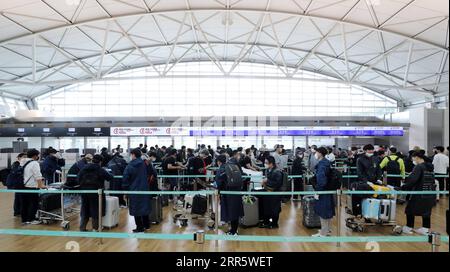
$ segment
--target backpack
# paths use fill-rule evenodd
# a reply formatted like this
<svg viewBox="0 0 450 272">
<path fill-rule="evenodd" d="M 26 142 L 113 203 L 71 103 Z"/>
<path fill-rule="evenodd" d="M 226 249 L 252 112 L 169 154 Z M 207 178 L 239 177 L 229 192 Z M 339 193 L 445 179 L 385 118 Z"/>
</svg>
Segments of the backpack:
<svg viewBox="0 0 450 272">
<path fill-rule="evenodd" d="M 433 172 L 429 171 L 424 171 L 423 174 L 423 178 L 422 191 L 436 191 L 437 188 L 435 179 L 435 175 Z M 418 197 L 422 199 L 435 199 L 436 197 L 436 195 L 432 194 L 434 195 L 419 195 Z"/>
<path fill-rule="evenodd" d="M 342 173 L 336 169 L 335 168 L 331 168 L 328 175 L 328 182 L 326 188 L 326 190 L 330 190 L 330 191 L 334 190 L 338 190 L 341 189 L 342 183 Z"/>
<path fill-rule="evenodd" d="M 225 171 L 227 178 L 227 187 L 230 188 L 238 189 L 242 189 L 243 185 L 242 174 L 239 168 L 236 164 L 226 164 L 225 167 Z"/>
<path fill-rule="evenodd" d="M 388 162 L 386 166 L 386 172 L 391 175 L 399 175 L 401 174 L 400 165 L 398 161 L 400 158 L 398 157 L 394 160 L 393 160 L 389 157 L 387 157 L 388 161 Z"/>
<path fill-rule="evenodd" d="M 24 189 L 26 184 L 30 181 L 32 177 L 30 177 L 26 182 L 24 179 L 24 172 L 25 168 L 34 160 L 30 160 L 23 166 L 19 166 L 15 168 L 13 168 L 7 178 L 6 184 L 8 189 Z"/>
<path fill-rule="evenodd" d="M 79 181 L 82 188 L 89 189 L 98 189 L 101 182 L 103 182 L 101 179 L 101 177 L 99 175 L 98 169 L 85 169 L 82 176 L 81 175 Z"/>
</svg>

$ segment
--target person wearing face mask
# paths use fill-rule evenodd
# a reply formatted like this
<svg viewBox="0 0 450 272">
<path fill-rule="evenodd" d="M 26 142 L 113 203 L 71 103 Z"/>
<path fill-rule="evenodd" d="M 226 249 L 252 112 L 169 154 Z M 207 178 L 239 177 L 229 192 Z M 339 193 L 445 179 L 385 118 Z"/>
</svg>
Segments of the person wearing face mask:
<svg viewBox="0 0 450 272">
<path fill-rule="evenodd" d="M 271 155 L 275 158 L 275 162 L 278 169 L 284 169 L 284 166 L 282 157 L 283 149 L 282 145 L 276 145 L 275 148 L 275 152 Z"/>
<path fill-rule="evenodd" d="M 110 173 L 115 177 L 110 183 L 110 189 L 116 191 L 121 191 L 122 189 L 122 180 L 121 176 L 123 176 L 126 166 L 127 168 L 127 163 L 125 159 L 119 154 L 121 153 L 116 153 L 110 160 L 107 165 L 107 168 L 110 169 Z M 119 204 L 121 208 L 126 208 L 127 204 L 125 200 L 125 196 L 122 194 L 118 195 L 112 195 L 119 198 Z"/>
<path fill-rule="evenodd" d="M 317 195 L 315 197 L 317 201 L 314 207 L 315 213 L 320 217 L 321 227 L 320 232 L 312 236 L 314 237 L 321 237 L 330 236 L 332 231 L 331 228 L 332 220 L 335 215 L 335 204 L 333 195 Z M 315 158 L 317 159 L 318 163 L 316 167 L 316 182 L 315 191 L 326 191 L 328 183 L 328 177 L 331 169 L 331 165 L 330 161 L 326 159 L 326 155 L 328 154 L 328 150 L 324 147 L 320 147 L 315 154 Z"/>
<path fill-rule="evenodd" d="M 241 167 L 254 171 L 259 171 L 259 170 L 253 163 L 252 159 L 252 155 L 254 156 L 250 149 L 249 148 L 245 150 L 245 154 L 244 157 L 240 160 L 241 164 Z"/>
<path fill-rule="evenodd" d="M 230 222 L 230 229 L 227 233 L 227 235 L 237 235 L 238 233 L 239 219 L 244 216 L 243 207 L 242 196 L 238 195 L 220 195 L 221 219 L 222 222 Z M 242 183 L 238 182 L 235 184 L 230 184 L 226 173 L 226 167 L 229 167 L 229 164 L 226 164 L 226 155 L 219 155 L 216 159 L 218 165 L 218 169 L 214 180 L 218 190 L 221 191 L 242 191 Z"/>
<path fill-rule="evenodd" d="M 308 160 L 308 170 L 311 172 L 315 173 L 316 166 L 318 163 L 318 162 L 315 156 L 316 151 L 317 147 L 316 145 L 312 145 L 310 149 L 310 154 Z"/>
<path fill-rule="evenodd" d="M 258 227 L 263 228 L 275 229 L 279 227 L 278 225 L 279 215 L 281 211 L 281 202 L 282 196 L 271 195 L 269 196 L 263 196 L 262 199 L 263 222 Z M 280 169 L 278 169 L 275 162 L 275 158 L 273 156 L 269 156 L 265 162 L 265 166 L 267 169 L 266 179 L 262 180 L 262 185 L 265 191 L 270 192 L 275 192 L 279 191 L 283 184 L 283 175 Z"/>
<path fill-rule="evenodd" d="M 407 218 L 407 225 L 403 227 L 403 234 L 412 234 L 413 231 L 422 235 L 428 235 L 431 225 L 431 221 L 432 209 L 435 203 L 436 199 L 435 195 L 407 195 L 407 205 L 405 211 Z M 404 184 L 401 188 L 397 188 L 398 190 L 407 191 L 433 191 L 435 187 L 435 183 L 432 164 L 425 161 L 423 152 L 418 151 L 412 154 L 413 162 L 415 166 L 411 174 L 406 179 Z M 422 227 L 414 231 L 415 218 L 417 216 L 422 216 Z"/>
<path fill-rule="evenodd" d="M 295 176 L 300 176 L 304 175 L 306 169 L 303 162 L 304 158 L 304 153 L 301 151 L 297 151 L 296 156 L 293 162 L 292 166 L 292 170 L 291 174 Z M 303 183 L 303 179 L 301 178 L 295 178 L 293 179 L 294 183 L 294 191 L 303 191 L 304 189 Z M 294 195 L 294 199 L 298 199 L 300 195 Z"/>
<path fill-rule="evenodd" d="M 147 164 L 143 161 L 140 149 L 131 150 L 131 160 L 124 173 L 123 178 L 122 189 L 130 191 L 149 191 Z M 131 216 L 134 216 L 136 225 L 136 229 L 133 230 L 134 233 L 139 233 L 144 232 L 150 228 L 150 218 L 149 218 L 151 211 L 151 197 L 148 195 L 129 195 L 129 212 Z"/>
<path fill-rule="evenodd" d="M 43 176 L 47 182 L 49 184 L 56 183 L 60 182 L 60 175 L 62 170 L 61 167 L 65 165 L 65 161 L 61 157 L 58 151 L 52 148 L 53 149 L 48 149 L 48 155 L 44 160 L 43 164 L 42 165 L 42 172 Z"/>
<path fill-rule="evenodd" d="M 45 189 L 44 179 L 41 173 L 41 170 L 39 162 L 39 157 L 40 153 L 37 149 L 32 149 L 27 151 L 27 158 L 22 159 L 20 162 L 21 167 L 23 167 L 23 173 L 25 189 L 32 190 Z M 30 224 L 35 225 L 42 223 L 36 219 L 36 215 L 39 205 L 39 194 L 29 193 L 24 193 L 20 195 L 21 201 L 21 209 L 22 225 L 28 225 Z"/>
<path fill-rule="evenodd" d="M 363 146 L 364 154 L 359 157 L 357 161 L 357 171 L 358 181 L 375 183 L 378 184 L 382 184 L 382 172 L 379 163 L 378 159 L 374 157 L 374 146 L 370 144 Z"/>
<path fill-rule="evenodd" d="M 104 158 L 100 155 L 95 155 L 93 158 L 92 163 L 88 163 L 78 174 L 78 178 L 80 185 L 80 190 L 95 190 L 104 189 L 105 181 L 113 181 L 113 176 L 109 174 L 106 170 L 101 167 L 101 164 Z M 87 225 L 91 217 L 92 219 L 92 227 L 94 231 L 98 231 L 99 227 L 99 196 L 96 194 L 82 194 L 81 196 L 80 229 L 81 233 L 87 231 Z M 103 205 L 102 216 L 106 215 L 105 214 L 105 205 Z M 107 200 L 103 194 L 102 198 L 103 204 Z"/>
</svg>

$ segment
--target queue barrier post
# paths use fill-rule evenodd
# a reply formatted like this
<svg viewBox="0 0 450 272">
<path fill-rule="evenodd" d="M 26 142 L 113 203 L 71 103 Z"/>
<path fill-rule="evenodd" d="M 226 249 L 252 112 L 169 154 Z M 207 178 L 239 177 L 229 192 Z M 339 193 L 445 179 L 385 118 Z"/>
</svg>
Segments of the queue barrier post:
<svg viewBox="0 0 450 272">
<path fill-rule="evenodd" d="M 431 232 L 429 236 L 429 243 L 431 244 L 431 248 L 432 252 L 439 252 L 441 244 L 441 234 L 436 232 Z"/>
<path fill-rule="evenodd" d="M 341 235 L 341 224 L 342 220 L 341 215 L 342 214 L 341 210 L 342 194 L 342 190 L 337 190 L 337 237 L 340 237 Z M 337 247 L 340 247 L 341 245 L 341 243 L 339 242 L 337 242 Z"/>
<path fill-rule="evenodd" d="M 194 232 L 194 239 L 195 243 L 200 244 L 204 244 L 205 240 L 205 231 L 201 230 Z"/>
<path fill-rule="evenodd" d="M 98 215 L 98 231 L 101 232 L 102 232 L 103 226 L 103 191 L 104 190 L 100 189 L 98 191 L 98 204 L 99 208 Z M 99 244 L 101 245 L 103 244 L 103 240 L 101 237 L 99 240 Z"/>
<path fill-rule="evenodd" d="M 217 190 L 215 190 L 214 195 L 214 200 L 215 198 L 214 205 L 214 211 L 215 215 L 214 222 L 215 220 L 214 227 L 215 232 L 218 236 L 219 232 L 219 222 L 220 224 L 219 216 L 220 218 L 219 211 L 219 206 L 220 198 L 219 191 Z"/>
</svg>

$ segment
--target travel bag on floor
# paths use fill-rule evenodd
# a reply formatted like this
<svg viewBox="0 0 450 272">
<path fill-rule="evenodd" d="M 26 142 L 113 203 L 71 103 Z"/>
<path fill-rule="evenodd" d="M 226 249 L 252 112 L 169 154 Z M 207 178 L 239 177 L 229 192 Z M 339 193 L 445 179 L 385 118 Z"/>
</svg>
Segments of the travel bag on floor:
<svg viewBox="0 0 450 272">
<path fill-rule="evenodd" d="M 61 194 L 42 194 L 40 195 L 39 204 L 39 210 L 41 210 L 47 212 L 55 211 L 56 210 L 61 209 Z"/>
<path fill-rule="evenodd" d="M 150 223 L 154 224 L 158 224 L 162 222 L 163 218 L 162 198 L 159 196 L 155 196 L 157 197 L 153 197 L 151 201 L 151 206 Z"/>
<path fill-rule="evenodd" d="M 240 224 L 245 228 L 257 226 L 259 223 L 259 199 L 253 196 L 243 196 L 242 199 L 243 202 L 244 216 L 240 218 Z"/>
<path fill-rule="evenodd" d="M 314 211 L 314 207 L 317 201 L 314 197 L 315 196 L 304 196 L 302 200 L 303 220 L 303 225 L 308 228 L 319 228 L 321 227 L 320 218 Z"/>
<path fill-rule="evenodd" d="M 117 227 L 119 223 L 119 218 L 120 210 L 119 201 L 118 197 L 106 196 L 105 209 L 105 215 L 102 219 L 102 223 L 103 227 L 110 228 Z"/>
<path fill-rule="evenodd" d="M 368 199 L 364 199 L 362 202 L 362 216 L 367 219 L 380 220 L 380 216 L 381 200 L 377 199 L 369 198 Z"/>
<path fill-rule="evenodd" d="M 193 214 L 200 215 L 204 215 L 207 211 L 207 197 L 202 195 L 196 195 L 193 197 L 191 213 Z"/>
<path fill-rule="evenodd" d="M 391 200 L 387 199 L 385 200 L 381 200 L 380 207 L 380 217 L 379 219 L 384 222 L 392 222 L 396 220 L 396 204 L 397 204 L 396 200 Z"/>
</svg>

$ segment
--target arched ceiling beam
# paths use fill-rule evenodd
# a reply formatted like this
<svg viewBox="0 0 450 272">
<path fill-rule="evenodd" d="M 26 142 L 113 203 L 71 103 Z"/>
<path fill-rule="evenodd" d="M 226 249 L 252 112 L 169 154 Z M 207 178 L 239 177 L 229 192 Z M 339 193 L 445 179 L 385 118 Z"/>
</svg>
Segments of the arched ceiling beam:
<svg viewBox="0 0 450 272">
<path fill-rule="evenodd" d="M 321 20 L 333 23 L 337 23 L 369 30 L 381 33 L 393 35 L 402 39 L 432 47 L 443 51 L 448 52 L 450 49 L 445 46 L 421 39 L 417 38 L 417 35 L 410 36 L 397 32 L 374 26 L 356 23 L 320 16 L 308 14 L 301 14 L 292 12 L 273 10 L 274 9 L 267 11 L 263 9 L 225 8 L 192 8 L 188 10 L 184 9 L 177 9 L 157 11 L 145 11 L 123 15 L 119 15 L 105 18 L 98 18 L 64 25 L 40 30 L 32 33 L 18 36 L 6 40 L 0 41 L 0 46 L 26 38 L 30 38 L 37 35 L 42 35 L 55 30 L 64 30 L 70 28 L 74 28 L 90 24 L 105 22 L 112 20 L 119 20 L 143 16 L 168 15 L 168 14 L 188 12 L 188 13 L 205 12 L 224 12 L 247 13 L 269 14 L 302 18 L 309 18 L 313 20 Z M 448 17 L 443 18 L 443 20 L 448 20 Z"/>
</svg>

